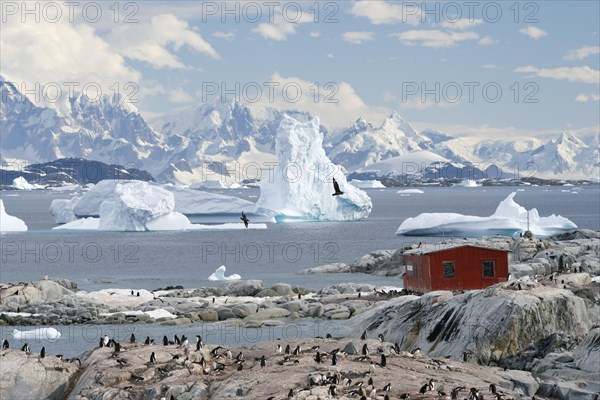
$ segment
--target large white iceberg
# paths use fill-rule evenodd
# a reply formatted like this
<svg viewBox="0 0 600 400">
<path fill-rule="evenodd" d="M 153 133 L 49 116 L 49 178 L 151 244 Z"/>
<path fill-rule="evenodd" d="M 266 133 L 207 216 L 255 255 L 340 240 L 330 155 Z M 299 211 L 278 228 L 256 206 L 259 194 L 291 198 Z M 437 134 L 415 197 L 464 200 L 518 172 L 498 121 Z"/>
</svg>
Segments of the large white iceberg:
<svg viewBox="0 0 600 400">
<path fill-rule="evenodd" d="M 2 200 L 0 198 L 0 232 L 16 232 L 27 231 L 27 227 L 23 220 L 13 216 L 7 214 Z"/>
<path fill-rule="evenodd" d="M 362 180 L 354 179 L 349 183 L 352 185 L 358 188 L 364 189 L 377 188 L 385 188 L 385 187 L 380 181 L 376 180 Z"/>
<path fill-rule="evenodd" d="M 32 184 L 27 181 L 24 177 L 20 176 L 13 180 L 12 185 L 13 188 L 19 190 L 30 190 L 40 188 L 42 188 L 42 186 L 36 184 Z"/>
<path fill-rule="evenodd" d="M 261 192 L 257 207 L 276 211 L 276 221 L 301 220 L 346 221 L 367 218 L 372 208 L 372 201 L 365 192 L 356 188 L 348 183 L 340 167 L 332 163 L 326 155 L 322 146 L 323 136 L 319 129 L 319 119 L 316 117 L 304 124 L 286 115 L 281 121 L 276 138 L 276 153 L 278 162 L 271 174 L 260 182 Z M 335 178 L 344 194 L 339 196 L 331 196 L 334 191 L 332 181 Z"/>
<path fill-rule="evenodd" d="M 473 236 L 498 235 L 514 236 L 525 232 L 528 226 L 527 219 L 528 211 L 514 201 L 515 191 L 504 200 L 500 202 L 494 214 L 488 217 L 471 216 L 454 213 L 424 213 L 413 218 L 409 218 L 402 222 L 395 235 L 416 236 L 435 236 L 450 235 Z M 536 208 L 529 211 L 529 230 L 536 236 L 546 236 L 574 229 L 578 227 L 570 220 L 561 216 L 552 215 L 547 217 L 540 217 Z"/>
<path fill-rule="evenodd" d="M 73 211 L 74 207 L 81 198 L 77 196 L 75 196 L 70 199 L 56 199 L 52 200 L 49 211 L 51 215 L 55 218 L 55 222 L 61 224 L 67 223 L 73 221 L 77 219 L 77 217 Z"/>
<path fill-rule="evenodd" d="M 240 214 L 242 210 L 254 210 L 255 206 L 252 202 L 236 197 L 184 188 L 180 188 L 170 185 L 162 185 L 150 182 L 145 182 L 148 188 L 159 188 L 173 194 L 175 202 L 175 208 L 172 210 L 186 215 L 207 214 Z M 100 206 L 103 202 L 112 198 L 118 186 L 135 182 L 131 181 L 103 180 L 86 192 L 84 196 L 77 203 L 73 211 L 79 217 L 95 217 L 99 216 Z"/>
<path fill-rule="evenodd" d="M 234 274 L 227 276 L 224 275 L 226 270 L 226 266 L 222 265 L 213 273 L 209 276 L 208 280 L 210 281 L 214 281 L 235 280 L 240 280 L 241 276 L 238 274 Z"/>
</svg>

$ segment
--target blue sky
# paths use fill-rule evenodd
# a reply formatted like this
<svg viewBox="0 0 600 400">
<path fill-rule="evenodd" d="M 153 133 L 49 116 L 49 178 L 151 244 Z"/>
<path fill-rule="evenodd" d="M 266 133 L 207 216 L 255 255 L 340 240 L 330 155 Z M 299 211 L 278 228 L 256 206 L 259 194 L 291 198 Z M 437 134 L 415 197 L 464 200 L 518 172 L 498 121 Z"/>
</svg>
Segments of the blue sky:
<svg viewBox="0 0 600 400">
<path fill-rule="evenodd" d="M 201 103 L 204 89 L 212 83 L 232 88 L 237 81 L 241 87 L 253 82 L 264 89 L 260 104 L 267 102 L 265 82 L 292 83 L 305 91 L 297 104 L 283 98 L 282 90 L 275 89 L 274 106 L 305 109 L 319 115 L 328 126 L 346 125 L 361 115 L 377 125 L 389 112 L 396 110 L 419 129 L 436 128 L 455 134 L 538 136 L 568 130 L 581 134 L 598 133 L 600 68 L 599 39 L 600 3 L 595 1 L 553 2 L 471 2 L 475 8 L 469 9 L 469 2 L 407 2 L 372 0 L 361 2 L 250 2 L 262 6 L 262 20 L 253 21 L 255 8 L 240 2 L 238 14 L 224 14 L 225 7 L 236 7 L 232 2 L 135 2 L 135 8 L 122 3 L 118 22 L 103 3 L 105 18 L 92 24 L 75 11 L 75 22 L 65 21 L 52 24 L 23 22 L 3 9 L 6 18 L 2 41 L 2 73 L 12 80 L 26 82 L 74 79 L 83 82 L 93 79 L 105 86 L 133 81 L 140 86 L 137 107 L 150 118 Z M 336 104 L 315 102 L 310 88 L 316 81 L 322 93 L 333 93 L 323 86 L 330 81 L 338 88 Z M 56 46 L 59 57 L 27 56 L 17 49 L 40 46 Z M 38 35 L 44 33 L 43 44 L 31 44 L 26 34 Z M 129 12 L 140 22 L 125 25 L 122 20 Z M 73 67 L 73 60 L 86 59 L 81 68 Z M 422 99 L 423 88 L 431 89 L 439 98 L 432 93 Z M 422 21 L 423 7 L 430 10 Z M 319 19 L 315 22 L 315 8 L 319 9 Z M 501 8 L 502 16 L 496 17 L 496 8 Z M 218 101 L 218 93 L 207 98 Z M 301 16 L 296 13 L 297 5 L 301 5 Z M 328 14 L 332 20 L 328 23 L 323 21 Z"/>
</svg>

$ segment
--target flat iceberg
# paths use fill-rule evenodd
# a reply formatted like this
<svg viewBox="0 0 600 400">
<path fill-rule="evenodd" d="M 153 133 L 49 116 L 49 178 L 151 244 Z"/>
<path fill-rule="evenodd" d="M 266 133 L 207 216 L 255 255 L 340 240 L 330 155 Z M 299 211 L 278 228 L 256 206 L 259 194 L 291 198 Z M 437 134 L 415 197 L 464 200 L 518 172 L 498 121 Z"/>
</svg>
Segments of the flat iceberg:
<svg viewBox="0 0 600 400">
<path fill-rule="evenodd" d="M 37 328 L 32 330 L 22 331 L 14 329 L 12 335 L 14 339 L 19 340 L 37 340 L 35 341 L 44 340 L 53 340 L 58 339 L 62 336 L 60 332 L 54 328 L 49 328 L 45 327 L 43 328 Z"/>
<path fill-rule="evenodd" d="M 304 123 L 285 115 L 278 129 L 276 140 L 276 153 L 278 161 L 272 174 L 260 182 L 261 194 L 256 206 L 260 209 L 274 210 L 277 214 L 274 218 L 279 222 L 294 220 L 315 221 L 347 221 L 364 219 L 371 213 L 372 201 L 365 192 L 349 184 L 340 167 L 332 163 L 326 155 L 322 145 L 323 136 L 319 129 L 319 119 L 316 117 Z M 337 196 L 331 196 L 334 191 L 332 181 L 335 178 L 344 194 Z"/>
<path fill-rule="evenodd" d="M 470 187 L 468 188 L 477 187 L 481 187 L 482 185 L 475 180 L 467 179 L 469 180 L 463 180 L 459 183 L 453 185 L 453 186 L 458 187 Z"/>
<path fill-rule="evenodd" d="M 409 218 L 402 222 L 395 235 L 416 236 L 435 236 L 450 235 L 473 236 L 487 236 L 496 235 L 515 236 L 527 230 L 527 210 L 514 201 L 515 192 L 511 192 L 506 199 L 500 202 L 494 214 L 488 217 L 471 216 L 454 213 L 424 213 L 413 218 Z M 578 227 L 570 220 L 561 216 L 552 215 L 547 217 L 540 217 L 536 208 L 529 211 L 529 230 L 536 236 L 546 236 L 575 229 Z"/>
<path fill-rule="evenodd" d="M 260 230 L 267 229 L 266 223 L 252 223 L 246 228 L 243 223 L 204 224 L 193 224 L 183 215 L 179 213 L 171 213 L 171 214 L 159 217 L 147 222 L 145 226 L 147 231 L 209 231 L 232 230 Z M 100 229 L 100 218 L 89 217 L 79 219 L 53 228 L 54 230 L 91 231 L 96 231 Z"/>
<path fill-rule="evenodd" d="M 349 183 L 352 185 L 357 188 L 365 189 L 374 188 L 385 188 L 385 187 L 380 181 L 376 180 L 362 180 L 354 179 Z"/>
<path fill-rule="evenodd" d="M 424 192 L 423 190 L 417 189 L 403 189 L 399 190 L 395 193 L 404 194 L 423 194 Z"/>
<path fill-rule="evenodd" d="M 67 222 L 75 221 L 77 218 L 73 210 L 75 206 L 80 199 L 81 198 L 77 196 L 75 196 L 70 199 L 56 199 L 52 200 L 49 211 L 51 215 L 55 218 L 55 222 L 59 224 L 69 223 Z"/>
<path fill-rule="evenodd" d="M 252 202 L 236 197 L 207 192 L 185 188 L 181 188 L 171 185 L 162 185 L 150 182 L 144 182 L 148 188 L 159 188 L 173 194 L 175 202 L 175 206 L 173 211 L 187 215 L 206 214 L 240 214 L 242 210 L 254 210 L 255 206 Z M 127 181 L 105 180 L 100 182 L 87 191 L 74 208 L 74 212 L 77 217 L 98 217 L 100 212 L 100 205 L 105 201 L 111 199 L 119 186 L 137 182 L 135 181 Z"/>
<path fill-rule="evenodd" d="M 209 276 L 208 280 L 211 281 L 241 280 L 241 276 L 237 274 L 233 274 L 229 276 L 225 276 L 226 266 L 222 265 L 213 273 Z"/>
<path fill-rule="evenodd" d="M 0 198 L 0 232 L 18 232 L 27 231 L 27 227 L 23 220 L 13 216 L 7 214 L 2 200 Z"/>
</svg>

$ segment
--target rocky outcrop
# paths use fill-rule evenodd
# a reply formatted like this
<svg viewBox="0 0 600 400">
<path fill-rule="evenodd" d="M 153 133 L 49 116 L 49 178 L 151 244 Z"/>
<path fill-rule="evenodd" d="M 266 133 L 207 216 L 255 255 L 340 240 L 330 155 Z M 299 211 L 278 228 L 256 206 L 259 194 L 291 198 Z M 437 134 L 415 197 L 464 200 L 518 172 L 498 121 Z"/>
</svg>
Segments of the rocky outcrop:
<svg viewBox="0 0 600 400">
<path fill-rule="evenodd" d="M 21 351 L 7 349 L 0 352 L 0 397 L 4 399 L 19 400 L 44 399 L 56 400 L 64 398 L 77 377 L 79 367 L 75 364 L 67 362 L 53 356 L 42 357 L 37 353 L 26 353 Z"/>
<path fill-rule="evenodd" d="M 358 335 L 365 330 L 372 335 L 383 334 L 389 340 L 397 342 L 404 351 L 419 348 L 430 355 L 455 359 L 469 358 L 482 364 L 495 363 L 501 364 L 556 332 L 561 332 L 582 338 L 592 326 L 584 301 L 568 290 L 549 287 L 530 281 L 512 281 L 493 286 L 484 290 L 472 291 L 456 296 L 449 292 L 433 292 L 419 298 L 406 296 L 391 300 L 364 312 L 352 319 L 353 334 Z"/>
<path fill-rule="evenodd" d="M 377 250 L 363 256 L 357 260 L 350 264 L 340 263 L 325 264 L 320 266 L 299 271 L 299 274 L 319 274 L 342 273 L 360 273 L 371 274 L 381 276 L 397 276 L 404 273 L 403 258 L 403 249 L 397 250 Z"/>
<path fill-rule="evenodd" d="M 37 282 L 29 283 L 10 284 L 0 286 L 0 294 L 1 304 L 6 305 L 12 304 L 17 305 L 27 305 L 59 299 L 66 295 L 73 294 L 72 289 L 76 289 L 76 284 L 70 281 L 64 280 L 55 281 L 53 280 L 42 280 Z"/>
</svg>

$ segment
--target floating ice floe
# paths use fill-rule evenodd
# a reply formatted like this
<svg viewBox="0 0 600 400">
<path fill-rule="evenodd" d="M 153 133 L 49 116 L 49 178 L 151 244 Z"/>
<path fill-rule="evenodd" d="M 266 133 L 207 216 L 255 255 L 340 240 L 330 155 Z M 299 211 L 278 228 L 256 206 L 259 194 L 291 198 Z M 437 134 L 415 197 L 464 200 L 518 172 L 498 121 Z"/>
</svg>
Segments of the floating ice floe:
<svg viewBox="0 0 600 400">
<path fill-rule="evenodd" d="M 323 136 L 319 128 L 319 119 L 316 117 L 307 122 L 299 122 L 285 114 L 278 129 L 275 146 L 278 161 L 272 175 L 260 182 L 261 193 L 256 207 L 273 210 L 277 213 L 275 218 L 279 222 L 298 220 L 303 221 L 347 221 L 364 219 L 371 213 L 372 202 L 366 193 L 348 183 L 341 167 L 332 163 L 326 155 L 322 145 Z M 332 196 L 333 190 L 332 178 L 336 179 L 343 194 L 339 196 Z"/>
<path fill-rule="evenodd" d="M 24 221 L 16 217 L 7 214 L 2 200 L 0 198 L 0 232 L 18 232 L 27 231 L 27 227 Z"/>
<path fill-rule="evenodd" d="M 349 182 L 349 183 L 354 186 L 354 187 L 363 189 L 378 188 L 385 188 L 385 186 L 378 180 L 362 180 L 354 179 Z"/>
<path fill-rule="evenodd" d="M 423 190 L 417 189 L 403 189 L 399 190 L 395 193 L 404 194 L 423 194 L 424 192 Z"/>
<path fill-rule="evenodd" d="M 527 210 L 514 201 L 515 191 L 499 204 L 494 214 L 488 217 L 471 216 L 454 213 L 424 213 L 413 218 L 409 218 L 402 222 L 395 235 L 416 236 L 435 236 L 450 235 L 473 236 L 497 235 L 514 236 L 527 231 Z M 552 215 L 547 217 L 540 217 L 536 209 L 531 209 L 529 213 L 529 230 L 536 236 L 546 236 L 575 229 L 577 226 L 570 220 L 561 216 Z"/>
<path fill-rule="evenodd" d="M 60 332 L 54 328 L 49 328 L 46 327 L 42 328 L 37 328 L 32 330 L 22 331 L 14 329 L 12 335 L 14 339 L 19 340 L 53 340 L 58 339 L 62 336 Z"/>
<path fill-rule="evenodd" d="M 104 317 L 113 315 L 118 313 L 127 316 L 135 316 L 146 315 L 151 318 L 155 319 L 166 318 L 172 319 L 177 318 L 177 316 L 164 309 L 157 309 L 155 310 L 146 311 L 136 310 L 128 310 L 120 311 L 113 313 L 101 313 L 98 315 Z"/>
<path fill-rule="evenodd" d="M 234 280 L 240 280 L 241 276 L 237 274 L 233 274 L 228 276 L 225 276 L 226 267 L 223 265 L 218 268 L 217 268 L 215 272 L 210 275 L 208 279 L 210 281 L 215 281 Z"/>
</svg>

